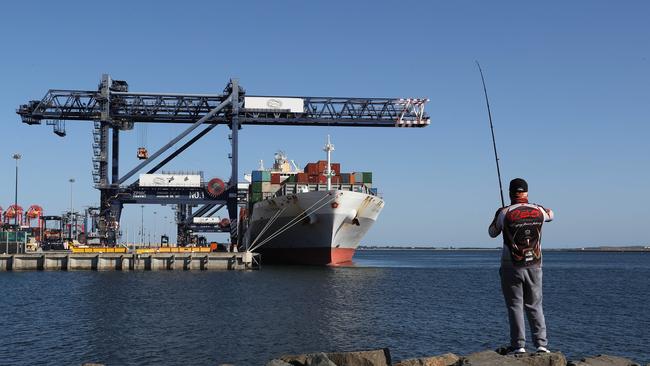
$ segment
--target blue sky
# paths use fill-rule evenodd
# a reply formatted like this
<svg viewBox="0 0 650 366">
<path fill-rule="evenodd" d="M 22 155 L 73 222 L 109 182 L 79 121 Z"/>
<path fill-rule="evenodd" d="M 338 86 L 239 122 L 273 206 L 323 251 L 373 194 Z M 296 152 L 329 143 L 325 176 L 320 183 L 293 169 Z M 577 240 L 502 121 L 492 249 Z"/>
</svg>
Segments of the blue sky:
<svg viewBox="0 0 650 366">
<path fill-rule="evenodd" d="M 64 2 L 6 2 L 0 15 L 0 122 L 0 169 L 5 177 L 0 188 L 0 206 L 6 208 L 13 202 L 14 152 L 22 153 L 19 202 L 24 207 L 38 203 L 53 215 L 69 206 L 69 177 L 75 177 L 74 206 L 97 204 L 99 193 L 91 186 L 91 123 L 67 123 L 68 137 L 58 138 L 49 127 L 23 125 L 14 110 L 22 103 L 42 97 L 49 88 L 95 90 L 103 72 L 128 82 L 132 91 L 220 93 L 230 77 L 237 77 L 250 94 L 265 95 L 388 97 L 428 97 L 432 125 L 425 129 L 245 127 L 241 130 L 241 171 L 254 169 L 261 158 L 270 162 L 276 149 L 283 149 L 300 164 L 321 159 L 325 134 L 331 134 L 336 148 L 334 155 L 346 171 L 373 171 L 375 181 L 387 204 L 378 222 L 366 238 L 365 243 L 404 245 L 498 246 L 501 239 L 489 239 L 486 228 L 500 200 L 488 124 L 476 60 L 482 63 L 490 96 L 505 186 L 510 179 L 521 175 L 529 181 L 531 200 L 555 209 L 557 220 L 545 228 L 546 247 L 649 244 L 650 188 L 650 102 L 650 4 L 642 1 L 555 1 L 535 3 L 517 1 L 391 2 L 298 1 L 256 2 L 160 1 Z M 203 170 L 206 176 L 229 177 L 227 128 L 219 127 L 174 162 L 168 169 Z M 184 128 L 150 125 L 147 130 L 149 150 L 154 150 Z M 145 222 L 152 229 L 155 215 L 157 231 L 170 231 L 171 208 L 148 206 Z M 138 128 L 124 138 L 122 148 L 122 173 L 136 162 Z M 140 208 L 131 206 L 125 209 L 122 226 L 133 231 L 139 226 Z"/>
</svg>

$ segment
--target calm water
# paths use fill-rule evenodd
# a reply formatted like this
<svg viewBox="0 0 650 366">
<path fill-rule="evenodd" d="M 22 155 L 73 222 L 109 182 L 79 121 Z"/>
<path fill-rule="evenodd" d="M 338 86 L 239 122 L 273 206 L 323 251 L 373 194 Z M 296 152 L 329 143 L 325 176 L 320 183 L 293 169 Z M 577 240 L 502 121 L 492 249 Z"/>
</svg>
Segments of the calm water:
<svg viewBox="0 0 650 366">
<path fill-rule="evenodd" d="M 365 251 L 357 253 L 355 267 L 324 268 L 304 267 L 267 267 L 255 272 L 24 272 L 0 273 L 0 365 L 79 365 L 83 362 L 95 361 L 113 365 L 213 365 L 230 362 L 240 365 L 259 365 L 281 354 L 320 351 L 390 348 L 395 359 L 452 352 L 464 354 L 507 344 L 507 319 L 498 283 L 498 252 Z M 551 349 L 564 351 L 571 358 L 602 353 L 625 356 L 643 363 L 650 362 L 650 253 L 570 253 L 550 252 L 545 254 L 544 281 L 545 307 Z"/>
</svg>

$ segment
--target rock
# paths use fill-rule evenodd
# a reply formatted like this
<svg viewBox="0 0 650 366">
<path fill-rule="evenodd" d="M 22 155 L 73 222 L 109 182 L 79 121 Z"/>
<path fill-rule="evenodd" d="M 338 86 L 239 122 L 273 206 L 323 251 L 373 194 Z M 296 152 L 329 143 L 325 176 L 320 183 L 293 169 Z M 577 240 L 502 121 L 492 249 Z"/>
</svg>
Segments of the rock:
<svg viewBox="0 0 650 366">
<path fill-rule="evenodd" d="M 295 355 L 288 355 L 280 357 L 280 360 L 295 366 L 365 366 L 389 366 L 392 364 L 389 350 L 386 348 L 377 350 L 350 352 L 339 352 L 323 354 L 322 353 Z M 331 364 L 324 363 L 326 358 Z"/>
<path fill-rule="evenodd" d="M 403 360 L 393 366 L 450 366 L 454 365 L 458 362 L 460 358 L 456 355 L 452 353 L 449 353 L 438 356 L 412 359 Z"/>
<path fill-rule="evenodd" d="M 352 352 L 348 352 L 328 353 L 326 356 L 338 366 L 391 366 L 392 364 L 389 348 L 384 348 L 379 350 L 375 350 Z"/>
<path fill-rule="evenodd" d="M 567 362 L 563 354 L 559 353 L 549 353 L 545 354 L 529 353 L 521 355 L 501 355 L 493 351 L 483 351 L 466 356 L 461 358 L 457 364 L 460 366 L 494 366 L 498 365 L 511 366 L 566 366 Z"/>
<path fill-rule="evenodd" d="M 567 364 L 570 366 L 640 366 L 639 364 L 625 358 L 615 356 L 603 355 L 597 355 L 599 356 L 584 358 L 579 361 L 571 361 Z"/>
<path fill-rule="evenodd" d="M 274 359 L 267 362 L 265 366 L 291 366 L 291 364 L 279 359 Z"/>
<path fill-rule="evenodd" d="M 279 361 L 284 362 L 284 364 L 287 364 L 295 366 L 338 366 L 331 361 L 325 353 L 314 353 L 312 354 L 290 355 L 286 356 L 282 356 Z M 272 366 L 283 366 L 283 364 L 279 363 Z"/>
<path fill-rule="evenodd" d="M 328 356 L 323 353 L 319 353 L 314 355 L 309 359 L 308 359 L 305 365 L 308 366 L 338 366 L 328 358 Z"/>
</svg>

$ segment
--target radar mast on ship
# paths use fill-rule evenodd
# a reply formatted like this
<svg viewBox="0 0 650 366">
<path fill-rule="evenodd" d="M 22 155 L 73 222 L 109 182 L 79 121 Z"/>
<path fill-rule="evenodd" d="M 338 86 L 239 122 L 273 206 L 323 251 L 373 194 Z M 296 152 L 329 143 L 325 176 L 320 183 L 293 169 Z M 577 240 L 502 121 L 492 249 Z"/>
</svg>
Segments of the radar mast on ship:
<svg viewBox="0 0 650 366">
<path fill-rule="evenodd" d="M 323 150 L 326 152 L 327 160 L 327 168 L 324 173 L 327 179 L 327 189 L 328 191 L 332 189 L 331 186 L 332 181 L 331 179 L 334 174 L 335 174 L 333 170 L 332 172 L 331 165 L 331 152 L 335 150 L 333 143 L 332 145 L 330 139 L 330 135 L 328 135 L 327 138 L 327 142 Z"/>
</svg>

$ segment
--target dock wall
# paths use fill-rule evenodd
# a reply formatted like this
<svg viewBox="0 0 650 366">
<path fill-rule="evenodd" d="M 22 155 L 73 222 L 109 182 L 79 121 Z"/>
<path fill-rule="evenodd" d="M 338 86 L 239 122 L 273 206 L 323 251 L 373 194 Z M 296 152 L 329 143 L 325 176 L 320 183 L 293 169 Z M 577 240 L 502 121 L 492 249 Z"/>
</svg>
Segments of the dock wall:
<svg viewBox="0 0 650 366">
<path fill-rule="evenodd" d="M 164 253 L 146 254 L 114 253 L 78 253 L 45 252 L 41 253 L 13 254 L 0 254 L 0 271 L 66 270 L 129 271 L 190 270 L 194 271 L 217 270 L 241 270 L 258 269 L 260 264 L 259 255 L 254 253 Z"/>
</svg>

